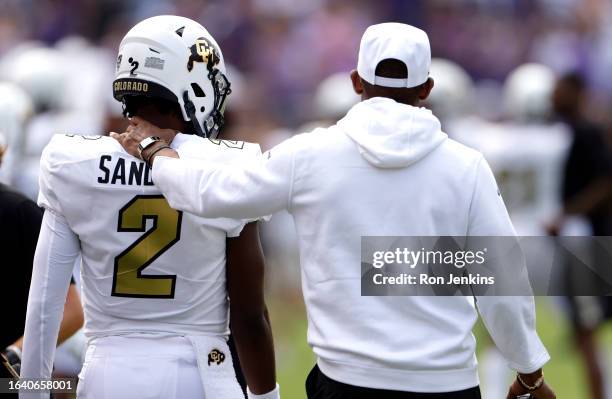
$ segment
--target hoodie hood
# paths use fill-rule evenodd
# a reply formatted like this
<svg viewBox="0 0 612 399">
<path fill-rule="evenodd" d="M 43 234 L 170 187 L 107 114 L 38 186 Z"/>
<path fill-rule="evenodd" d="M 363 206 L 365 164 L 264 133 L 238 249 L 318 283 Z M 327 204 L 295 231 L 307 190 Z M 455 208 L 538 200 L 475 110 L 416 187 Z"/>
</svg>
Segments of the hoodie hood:
<svg viewBox="0 0 612 399">
<path fill-rule="evenodd" d="M 371 164 L 380 168 L 399 168 L 406 167 L 418 161 L 436 148 L 449 137 L 441 131 L 440 121 L 429 110 L 399 103 L 387 98 L 376 97 L 362 102 L 354 106 L 343 119 L 338 122 L 337 126 L 358 145 L 361 155 Z"/>
</svg>

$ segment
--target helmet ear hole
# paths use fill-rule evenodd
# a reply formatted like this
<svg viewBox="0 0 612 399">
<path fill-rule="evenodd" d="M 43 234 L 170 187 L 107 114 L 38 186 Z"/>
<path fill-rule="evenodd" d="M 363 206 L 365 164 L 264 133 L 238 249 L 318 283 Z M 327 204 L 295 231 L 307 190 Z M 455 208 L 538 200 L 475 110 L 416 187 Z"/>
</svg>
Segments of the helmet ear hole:
<svg viewBox="0 0 612 399">
<path fill-rule="evenodd" d="M 194 95 L 199 98 L 202 97 L 206 97 L 206 96 L 203 90 L 200 86 L 199 84 L 194 82 L 195 83 L 191 83 L 191 86 L 194 92 Z"/>
<path fill-rule="evenodd" d="M 196 134 L 202 137 L 207 137 L 207 136 L 200 125 L 196 116 L 196 109 L 194 103 L 189 99 L 189 95 L 188 91 L 184 91 L 183 94 L 184 109 L 190 120 L 193 127 L 194 127 Z"/>
</svg>

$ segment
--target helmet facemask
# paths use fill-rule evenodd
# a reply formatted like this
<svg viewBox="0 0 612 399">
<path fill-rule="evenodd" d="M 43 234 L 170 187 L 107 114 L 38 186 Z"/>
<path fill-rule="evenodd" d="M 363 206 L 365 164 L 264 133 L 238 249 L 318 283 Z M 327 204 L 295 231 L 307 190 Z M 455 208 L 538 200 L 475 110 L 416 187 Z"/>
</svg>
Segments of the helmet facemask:
<svg viewBox="0 0 612 399">
<path fill-rule="evenodd" d="M 183 91 L 183 99 L 185 111 L 187 115 L 193 124 L 197 135 L 204 137 L 213 139 L 217 138 L 219 132 L 225 123 L 224 113 L 227 97 L 231 92 L 231 84 L 225 75 L 218 69 L 214 68 L 210 68 L 207 76 L 212 84 L 214 99 L 213 108 L 209 115 L 204 120 L 204 122 L 201 127 L 196 114 L 196 107 L 190 99 L 188 90 Z"/>
</svg>

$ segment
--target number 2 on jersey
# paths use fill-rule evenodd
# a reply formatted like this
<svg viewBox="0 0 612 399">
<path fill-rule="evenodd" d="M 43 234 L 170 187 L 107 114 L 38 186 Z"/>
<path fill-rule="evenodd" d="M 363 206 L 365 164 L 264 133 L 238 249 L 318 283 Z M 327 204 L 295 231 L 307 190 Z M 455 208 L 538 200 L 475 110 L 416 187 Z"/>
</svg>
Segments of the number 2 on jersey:
<svg viewBox="0 0 612 399">
<path fill-rule="evenodd" d="M 160 195 L 137 195 L 119 211 L 118 232 L 145 232 L 142 236 L 115 258 L 112 288 L 111 296 L 145 298 L 174 298 L 176 275 L 142 275 L 143 270 L 147 267 L 172 246 L 180 240 L 180 233 L 182 217 L 182 212 L 172 209 L 164 197 Z M 153 226 L 147 232 L 146 227 L 147 220 L 153 220 Z"/>
</svg>

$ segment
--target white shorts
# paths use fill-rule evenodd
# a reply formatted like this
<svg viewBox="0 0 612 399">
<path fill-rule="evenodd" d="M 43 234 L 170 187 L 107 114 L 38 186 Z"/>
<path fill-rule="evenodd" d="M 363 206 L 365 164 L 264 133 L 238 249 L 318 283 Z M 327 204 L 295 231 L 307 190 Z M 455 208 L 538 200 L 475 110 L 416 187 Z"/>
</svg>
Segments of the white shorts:
<svg viewBox="0 0 612 399">
<path fill-rule="evenodd" d="M 152 337 L 113 336 L 95 339 L 88 348 L 79 378 L 77 393 L 78 399 L 146 399 L 151 398 L 176 399 L 206 398 L 197 359 L 196 351 L 188 338 L 176 336 L 170 337 L 150 336 Z"/>
</svg>

